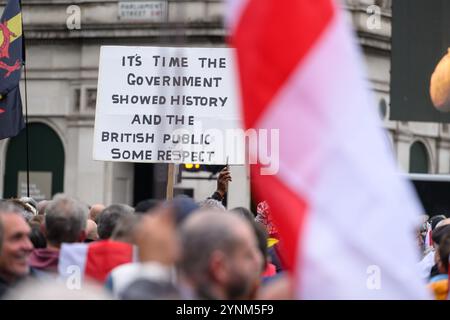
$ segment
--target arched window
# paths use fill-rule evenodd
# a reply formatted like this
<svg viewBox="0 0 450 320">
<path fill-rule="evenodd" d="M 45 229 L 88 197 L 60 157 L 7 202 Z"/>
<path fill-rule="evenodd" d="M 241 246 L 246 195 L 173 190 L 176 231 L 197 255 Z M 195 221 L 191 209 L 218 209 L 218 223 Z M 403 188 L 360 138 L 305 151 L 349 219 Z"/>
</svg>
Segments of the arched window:
<svg viewBox="0 0 450 320">
<path fill-rule="evenodd" d="M 387 114 L 387 104 L 385 100 L 386 99 L 381 99 L 379 103 L 379 113 L 382 120 L 384 120 L 386 118 Z"/>
<path fill-rule="evenodd" d="M 412 144 L 410 150 L 409 169 L 410 173 L 429 173 L 429 159 L 428 152 L 425 146 L 422 142 L 417 141 Z"/>
<path fill-rule="evenodd" d="M 56 193 L 63 191 L 64 171 L 65 156 L 63 145 L 59 137 L 54 130 L 45 124 L 39 123 L 30 123 L 28 128 L 29 132 L 29 152 L 30 174 L 30 196 L 38 200 L 49 199 Z M 26 195 L 26 171 L 27 167 L 26 158 L 26 138 L 24 129 L 20 134 L 9 141 L 6 156 L 4 183 L 4 198 L 17 197 Z"/>
</svg>

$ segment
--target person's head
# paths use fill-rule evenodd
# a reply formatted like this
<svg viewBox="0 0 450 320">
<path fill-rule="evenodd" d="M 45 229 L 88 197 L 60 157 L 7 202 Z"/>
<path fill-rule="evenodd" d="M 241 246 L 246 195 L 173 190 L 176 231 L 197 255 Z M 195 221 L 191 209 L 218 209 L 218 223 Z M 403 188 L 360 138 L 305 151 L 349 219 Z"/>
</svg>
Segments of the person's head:
<svg viewBox="0 0 450 320">
<path fill-rule="evenodd" d="M 7 201 L 0 201 L 0 277 L 9 282 L 13 282 L 29 273 L 28 258 L 33 248 L 33 245 L 30 240 L 29 236 L 31 229 L 23 217 L 23 210 L 12 203 Z"/>
<path fill-rule="evenodd" d="M 34 248 L 37 249 L 46 248 L 47 246 L 47 241 L 43 233 L 42 232 L 41 224 L 37 222 L 30 222 L 29 224 L 31 228 L 31 231 L 29 236 L 30 240 L 32 243 Z"/>
<path fill-rule="evenodd" d="M 439 269 L 439 272 L 444 274 L 448 274 L 449 272 L 449 266 L 450 246 L 450 232 L 443 236 L 440 242 L 439 247 L 438 253 L 439 255 L 439 260 L 437 264 Z"/>
<path fill-rule="evenodd" d="M 432 238 L 434 245 L 437 251 L 442 238 L 448 233 L 450 233 L 450 226 L 449 224 L 445 224 L 435 228 L 435 229 L 432 234 Z"/>
<path fill-rule="evenodd" d="M 435 257 L 435 264 L 439 266 L 440 260 L 441 260 L 440 255 L 440 246 L 443 239 L 449 234 L 450 234 L 450 224 L 448 224 L 448 220 L 450 220 L 450 219 L 445 219 L 447 220 L 442 220 L 435 229 L 432 234 L 432 239 L 434 244 L 435 252 L 434 259 Z"/>
<path fill-rule="evenodd" d="M 19 200 L 26 205 L 33 214 L 33 215 L 37 215 L 38 214 L 37 207 L 37 203 L 33 198 L 29 197 L 21 197 Z"/>
<path fill-rule="evenodd" d="M 176 221 L 177 225 L 179 225 L 192 213 L 199 209 L 199 206 L 193 199 L 186 195 L 177 195 L 174 199 L 169 202 L 170 203 L 168 204 L 172 206 Z"/>
<path fill-rule="evenodd" d="M 430 218 L 428 222 L 430 223 L 432 231 L 433 230 L 434 230 L 439 222 L 446 219 L 446 216 L 444 215 L 438 215 Z"/>
<path fill-rule="evenodd" d="M 41 215 L 37 215 L 33 217 L 29 222 L 31 224 L 33 224 L 44 225 L 45 221 L 45 216 Z"/>
<path fill-rule="evenodd" d="M 226 209 L 221 202 L 218 201 L 214 199 L 207 199 L 205 200 L 200 202 L 199 205 L 201 209 L 207 210 L 226 211 Z"/>
<path fill-rule="evenodd" d="M 446 218 L 446 219 L 441 220 L 438 222 L 433 230 L 434 231 L 441 227 L 448 225 L 450 225 L 450 218 Z"/>
<path fill-rule="evenodd" d="M 182 299 L 178 289 L 174 284 L 169 281 L 159 280 L 146 278 L 142 277 L 137 279 L 127 286 L 126 289 L 119 293 L 119 298 L 122 300 L 177 300 Z"/>
<path fill-rule="evenodd" d="M 263 259 L 262 258 L 261 272 L 264 272 L 269 262 L 268 241 L 268 234 L 265 227 L 259 223 L 255 221 L 252 225 L 253 229 L 254 229 L 256 238 L 257 238 L 258 248 L 260 252 Z"/>
<path fill-rule="evenodd" d="M 16 206 L 21 209 L 21 213 L 27 222 L 30 222 L 35 215 L 36 213 L 32 206 L 24 202 L 20 199 L 9 199 L 8 201 Z"/>
<path fill-rule="evenodd" d="M 268 250 L 267 246 L 268 240 L 268 235 L 265 226 L 260 223 L 255 221 L 253 213 L 249 210 L 243 207 L 238 207 L 231 210 L 230 209 L 230 213 L 235 214 L 243 218 L 250 223 L 255 233 L 258 243 L 258 247 L 263 258 L 261 269 L 262 267 L 262 271 L 264 271 L 268 262 Z"/>
<path fill-rule="evenodd" d="M 99 237 L 98 236 L 97 225 L 93 220 L 89 219 L 87 220 L 86 229 L 86 240 L 93 241 L 94 241 L 98 240 Z"/>
<path fill-rule="evenodd" d="M 180 229 L 182 252 L 179 267 L 181 274 L 187 282 L 191 284 L 199 297 L 204 298 L 235 299 L 248 298 L 254 289 L 260 275 L 262 259 L 258 246 L 254 231 L 249 223 L 240 217 L 232 214 L 222 214 L 212 211 L 201 211 L 192 214 L 183 224 Z"/>
<path fill-rule="evenodd" d="M 133 214 L 128 214 L 119 218 L 118 222 L 115 227 L 110 238 L 115 241 L 125 242 L 135 244 L 136 230 L 138 226 L 142 216 Z"/>
<path fill-rule="evenodd" d="M 57 194 L 47 206 L 46 211 L 44 227 L 44 233 L 46 236 L 48 244 L 56 248 L 60 247 L 62 243 L 71 243 L 83 241 L 86 235 L 85 231 L 88 212 L 88 206 L 64 194 Z"/>
<path fill-rule="evenodd" d="M 40 215 L 44 216 L 45 214 L 46 206 L 48 205 L 49 201 L 47 200 L 43 200 L 38 203 L 36 209 L 37 207 L 38 215 Z"/>
<path fill-rule="evenodd" d="M 140 201 L 135 207 L 135 213 L 138 214 L 145 214 L 161 205 L 162 201 L 155 199 L 145 199 L 147 200 Z"/>
<path fill-rule="evenodd" d="M 138 257 L 140 262 L 157 262 L 160 264 L 167 266 L 172 266 L 179 260 L 180 252 L 180 246 L 176 218 L 172 207 L 168 206 L 161 206 L 150 214 L 143 215 L 139 216 L 139 223 L 134 229 L 133 239 L 138 249 Z"/>
<path fill-rule="evenodd" d="M 129 214 L 133 214 L 134 210 L 133 208 L 127 205 L 121 204 L 114 204 L 105 208 L 100 214 L 97 219 L 99 239 L 106 239 L 110 238 L 120 218 L 124 216 Z"/>
<path fill-rule="evenodd" d="M 95 204 L 90 207 L 89 215 L 89 219 L 90 219 L 95 222 L 98 223 L 97 219 L 100 214 L 105 208 L 106 207 L 102 204 Z"/>
</svg>

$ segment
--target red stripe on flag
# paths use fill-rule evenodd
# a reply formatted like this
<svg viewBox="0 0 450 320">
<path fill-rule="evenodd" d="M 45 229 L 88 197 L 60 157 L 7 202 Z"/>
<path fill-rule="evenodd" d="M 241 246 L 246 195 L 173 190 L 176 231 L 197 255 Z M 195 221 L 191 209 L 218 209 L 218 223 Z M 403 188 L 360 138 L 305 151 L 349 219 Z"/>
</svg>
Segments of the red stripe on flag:
<svg viewBox="0 0 450 320">
<path fill-rule="evenodd" d="M 237 50 L 243 101 L 245 107 L 244 122 L 247 128 L 254 126 L 260 116 L 268 106 L 270 102 L 317 40 L 332 18 L 334 13 L 334 6 L 330 0 L 286 0 L 282 1 L 266 0 L 249 0 L 231 39 L 231 43 Z"/>
<path fill-rule="evenodd" d="M 306 201 L 295 193 L 287 186 L 275 175 L 260 175 L 261 165 L 255 165 L 251 167 L 251 176 L 256 198 L 266 200 L 269 205 L 272 217 L 279 232 L 280 240 L 280 248 L 282 251 L 282 259 L 288 269 L 292 270 L 294 266 L 299 267 L 296 263 L 298 260 L 297 254 L 298 248 L 301 244 L 300 230 L 302 230 L 308 206 Z"/>
<path fill-rule="evenodd" d="M 131 244 L 107 240 L 103 240 L 89 244 L 86 261 L 85 272 L 86 277 L 102 282 L 105 282 L 107 276 L 111 270 L 120 265 L 127 263 L 132 262 L 133 258 L 133 248 Z"/>
</svg>

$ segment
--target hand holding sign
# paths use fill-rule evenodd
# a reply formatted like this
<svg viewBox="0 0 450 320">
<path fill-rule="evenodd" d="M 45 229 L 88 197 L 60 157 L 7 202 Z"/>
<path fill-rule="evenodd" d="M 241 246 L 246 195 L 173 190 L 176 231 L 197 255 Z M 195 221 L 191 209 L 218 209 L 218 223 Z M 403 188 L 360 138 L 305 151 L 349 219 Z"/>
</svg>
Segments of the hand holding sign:
<svg viewBox="0 0 450 320">
<path fill-rule="evenodd" d="M 228 191 L 228 185 L 232 180 L 231 173 L 228 166 L 225 166 L 220 172 L 218 176 L 217 183 L 217 188 L 216 192 L 221 196 L 222 200 Z"/>
</svg>

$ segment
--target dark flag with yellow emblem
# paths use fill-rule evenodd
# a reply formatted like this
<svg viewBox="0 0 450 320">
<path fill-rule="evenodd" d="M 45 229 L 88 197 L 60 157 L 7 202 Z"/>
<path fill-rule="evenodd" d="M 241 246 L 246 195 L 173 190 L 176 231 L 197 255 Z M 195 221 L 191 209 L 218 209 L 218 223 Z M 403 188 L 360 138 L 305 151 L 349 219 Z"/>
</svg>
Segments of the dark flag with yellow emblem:
<svg viewBox="0 0 450 320">
<path fill-rule="evenodd" d="M 0 140 L 10 137 L 16 136 L 25 126 L 22 112 L 22 107 L 19 84 L 21 73 L 21 68 L 24 62 L 24 43 L 22 33 L 22 20 L 20 0 L 9 0 L 0 19 Z"/>
</svg>

